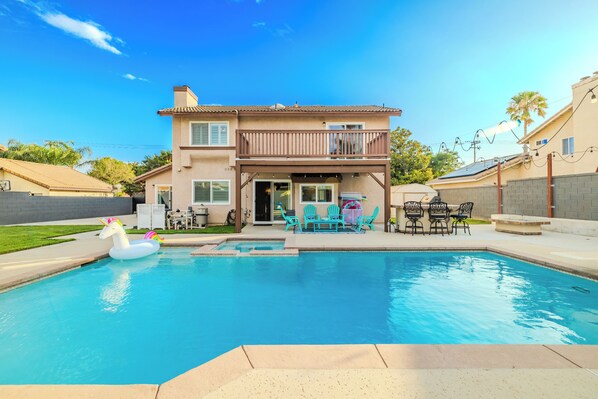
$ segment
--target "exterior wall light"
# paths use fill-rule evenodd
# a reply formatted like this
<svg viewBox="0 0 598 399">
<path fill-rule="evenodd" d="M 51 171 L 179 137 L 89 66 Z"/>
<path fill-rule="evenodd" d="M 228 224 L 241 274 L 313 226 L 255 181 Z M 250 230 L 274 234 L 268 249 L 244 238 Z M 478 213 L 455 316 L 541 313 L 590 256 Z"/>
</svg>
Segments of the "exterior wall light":
<svg viewBox="0 0 598 399">
<path fill-rule="evenodd" d="M 592 93 L 591 100 L 590 100 L 593 104 L 598 102 L 598 100 L 596 94 L 591 90 L 589 91 Z"/>
</svg>

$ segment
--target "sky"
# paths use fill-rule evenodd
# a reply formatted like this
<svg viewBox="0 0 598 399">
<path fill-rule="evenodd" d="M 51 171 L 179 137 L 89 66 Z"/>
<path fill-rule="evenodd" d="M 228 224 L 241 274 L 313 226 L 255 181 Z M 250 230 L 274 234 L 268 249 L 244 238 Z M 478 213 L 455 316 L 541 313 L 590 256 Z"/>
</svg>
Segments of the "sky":
<svg viewBox="0 0 598 399">
<path fill-rule="evenodd" d="M 305 0 L 204 0 L 186 1 L 60 0 L 54 1 L 0 0 L 0 144 L 12 139 L 43 144 L 44 140 L 73 140 L 76 146 L 90 146 L 94 157 L 110 156 L 130 162 L 171 147 L 171 119 L 157 116 L 156 110 L 173 105 L 172 86 L 188 84 L 199 97 L 199 103 L 232 105 L 281 103 L 311 105 L 383 104 L 403 109 L 403 116 L 391 118 L 391 127 L 401 126 L 412 131 L 413 137 L 437 151 L 443 141 L 452 149 L 456 137 L 469 141 L 477 130 L 491 128 L 506 118 L 505 109 L 511 96 L 523 90 L 540 91 L 549 101 L 548 117 L 570 101 L 572 84 L 598 70 L 598 1 L 510 0 L 493 1 Z M 483 138 L 478 157 L 487 158 L 521 151 L 511 133 L 504 133 L 491 146 Z M 459 151 L 464 162 L 472 161 L 472 151 Z M 521 137 L 521 127 L 514 130 Z"/>
</svg>

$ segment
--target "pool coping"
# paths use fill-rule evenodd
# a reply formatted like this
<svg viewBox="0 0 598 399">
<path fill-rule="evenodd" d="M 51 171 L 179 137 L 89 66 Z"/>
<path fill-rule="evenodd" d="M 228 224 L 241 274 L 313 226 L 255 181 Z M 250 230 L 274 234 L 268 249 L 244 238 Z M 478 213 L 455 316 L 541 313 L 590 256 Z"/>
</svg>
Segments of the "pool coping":
<svg viewBox="0 0 598 399">
<path fill-rule="evenodd" d="M 383 373 L 388 370 L 395 370 L 394 378 L 409 378 L 404 373 L 410 371 L 431 375 L 460 371 L 477 376 L 508 369 L 509 376 L 524 375 L 532 369 L 546 374 L 552 370 L 564 376 L 564 383 L 568 382 L 566 377 L 575 372 L 598 387 L 598 345 L 535 345 L 405 344 L 359 344 L 355 345 L 242 345 L 161 384 L 104 385 L 0 385 L 0 396 L 4 399 L 62 398 L 66 397 L 148 399 L 189 398 L 201 397 L 220 390 L 228 384 L 257 370 L 266 374 L 276 374 L 278 370 L 286 371 L 282 378 L 291 381 L 301 371 L 310 371 L 311 375 L 326 374 L 332 371 L 366 371 L 370 374 Z M 480 393 L 484 392 L 484 384 L 475 381 Z M 411 387 L 429 392 L 430 386 Z M 273 395 L 272 388 L 259 387 Z M 437 388 L 440 394 L 444 391 L 441 386 Z"/>
</svg>

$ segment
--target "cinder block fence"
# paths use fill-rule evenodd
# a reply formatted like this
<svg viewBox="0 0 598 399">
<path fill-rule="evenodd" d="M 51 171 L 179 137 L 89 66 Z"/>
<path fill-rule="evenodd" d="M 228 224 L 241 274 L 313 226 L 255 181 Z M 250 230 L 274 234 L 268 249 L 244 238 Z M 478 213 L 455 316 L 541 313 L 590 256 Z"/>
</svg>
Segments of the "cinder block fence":
<svg viewBox="0 0 598 399">
<path fill-rule="evenodd" d="M 133 213 L 132 198 L 126 197 L 70 197 L 48 196 L 31 196 L 25 192 L 12 192 L 0 192 L 0 225 L 40 222 L 70 219 L 121 215 Z"/>
</svg>

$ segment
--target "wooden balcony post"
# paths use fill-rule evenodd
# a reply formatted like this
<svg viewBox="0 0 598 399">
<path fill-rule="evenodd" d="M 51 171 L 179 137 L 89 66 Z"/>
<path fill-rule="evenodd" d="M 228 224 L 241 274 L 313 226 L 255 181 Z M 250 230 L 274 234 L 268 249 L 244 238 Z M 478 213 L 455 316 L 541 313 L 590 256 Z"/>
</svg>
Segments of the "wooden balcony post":
<svg viewBox="0 0 598 399">
<path fill-rule="evenodd" d="M 241 202 L 241 166 L 238 161 L 236 161 L 235 170 L 235 209 L 236 213 L 235 220 L 235 233 L 241 233 L 242 225 L 241 221 L 242 217 Z"/>
<path fill-rule="evenodd" d="M 385 169 L 385 178 L 384 183 L 385 181 L 384 204 L 384 231 L 389 233 L 389 224 L 388 222 L 390 218 L 391 212 L 390 204 L 391 200 L 391 175 L 390 162 L 387 162 Z"/>
</svg>

